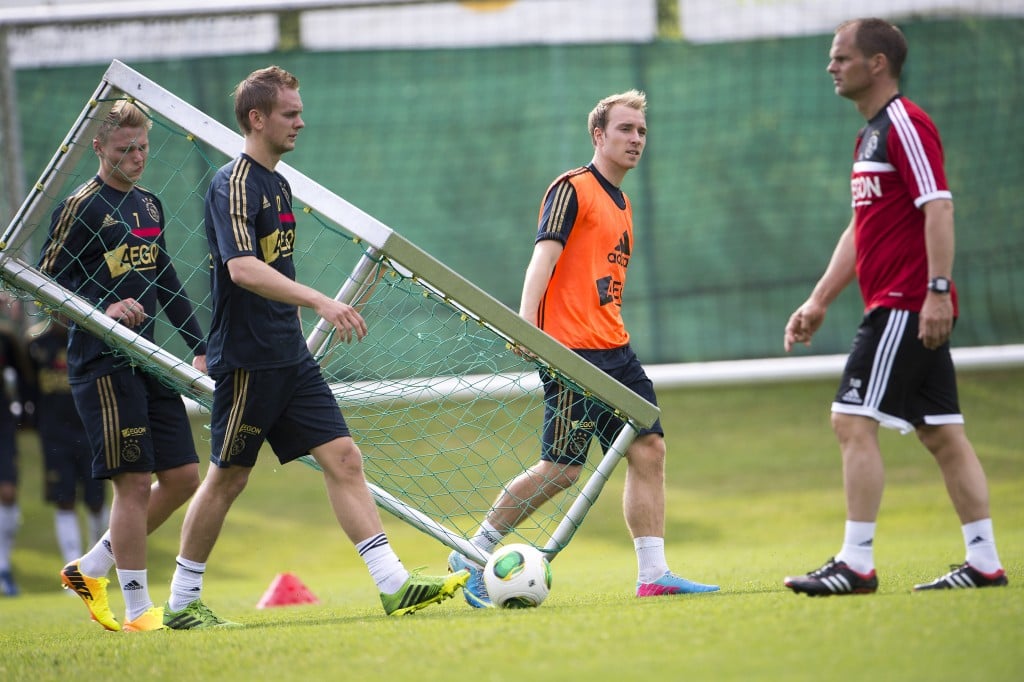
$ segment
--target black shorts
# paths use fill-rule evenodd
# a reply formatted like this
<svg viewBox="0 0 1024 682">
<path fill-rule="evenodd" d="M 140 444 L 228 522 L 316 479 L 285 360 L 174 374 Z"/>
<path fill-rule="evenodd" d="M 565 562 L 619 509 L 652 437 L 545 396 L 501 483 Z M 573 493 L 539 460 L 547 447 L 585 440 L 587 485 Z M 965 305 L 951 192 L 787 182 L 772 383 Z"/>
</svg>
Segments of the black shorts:
<svg viewBox="0 0 1024 682">
<path fill-rule="evenodd" d="M 255 465 L 259 451 L 264 441 L 269 443 L 281 463 L 286 463 L 308 453 L 312 448 L 350 434 L 338 405 L 316 362 L 310 357 L 298 365 L 282 368 L 254 370 L 236 370 L 214 377 L 216 383 L 211 414 L 212 451 L 211 462 L 218 467 L 240 466 L 251 467 Z"/>
<path fill-rule="evenodd" d="M 10 412 L 10 405 L 0 399 L 0 409 L 8 410 L 8 414 L 0 416 L 0 483 L 8 483 L 17 485 L 18 481 L 17 452 L 16 434 L 17 426 L 13 416 Z"/>
<path fill-rule="evenodd" d="M 865 315 L 854 340 L 832 408 L 832 412 L 870 417 L 884 426 L 907 433 L 922 425 L 962 424 L 964 420 L 959 407 L 955 371 L 948 342 L 936 350 L 928 350 L 917 337 L 919 314 L 888 308 L 875 308 Z"/>
<path fill-rule="evenodd" d="M 540 376 L 544 387 L 545 408 L 541 459 L 555 463 L 580 465 L 585 462 L 591 441 L 596 436 L 602 448 L 607 450 L 623 427 L 625 422 L 598 402 L 578 393 L 554 379 L 543 369 Z M 577 350 L 576 353 L 652 404 L 657 405 L 654 387 L 632 349 L 628 346 L 609 350 Z M 653 433 L 664 435 L 659 419 L 649 427 L 639 431 L 640 436 Z"/>
<path fill-rule="evenodd" d="M 57 504 L 80 501 L 90 508 L 97 508 L 105 502 L 106 486 L 103 481 L 94 479 L 92 475 L 92 459 L 85 432 L 79 424 L 67 428 L 58 434 L 40 434 L 45 469 L 44 498 L 46 502 Z M 80 487 L 82 495 L 78 495 Z"/>
<path fill-rule="evenodd" d="M 182 397 L 155 377 L 127 367 L 85 383 L 71 385 L 73 396 L 84 425 L 92 454 L 92 476 L 97 479 L 106 479 L 125 472 L 159 472 L 199 461 L 192 435 L 191 426 Z"/>
</svg>

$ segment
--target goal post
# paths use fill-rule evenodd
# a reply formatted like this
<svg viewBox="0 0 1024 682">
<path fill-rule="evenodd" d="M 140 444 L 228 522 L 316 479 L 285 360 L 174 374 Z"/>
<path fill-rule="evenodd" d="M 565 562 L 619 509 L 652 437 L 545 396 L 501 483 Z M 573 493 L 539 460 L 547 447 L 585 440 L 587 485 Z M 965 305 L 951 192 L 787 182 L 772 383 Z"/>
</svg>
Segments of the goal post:
<svg viewBox="0 0 1024 682">
<path fill-rule="evenodd" d="M 303 318 L 309 348 L 319 362 L 364 454 L 364 466 L 376 505 L 448 546 L 483 562 L 487 557 L 468 541 L 507 481 L 537 461 L 541 447 L 543 409 L 538 372 L 542 370 L 586 399 L 619 416 L 626 425 L 604 453 L 594 445 L 578 481 L 543 506 L 509 535 L 508 541 L 530 543 L 553 558 L 568 544 L 636 435 L 659 417 L 659 409 L 593 366 L 391 228 L 283 162 L 277 168 L 291 185 L 300 224 L 294 257 L 300 280 L 360 309 L 372 332 L 361 344 L 335 343 L 333 331 L 323 320 Z M 154 124 L 150 134 L 150 162 L 142 182 L 161 197 L 165 210 L 167 242 L 175 267 L 205 328 L 209 321 L 208 256 L 201 216 L 206 185 L 215 169 L 242 150 L 241 136 L 116 59 L 3 235 L 0 245 L 0 275 L 9 289 L 103 338 L 112 349 L 209 409 L 214 383 L 194 370 L 174 344 L 177 330 L 159 316 L 156 345 L 146 341 L 31 265 L 49 226 L 49 215 L 71 188 L 92 177 L 95 160 L 86 154 L 102 114 L 113 100 L 126 95 L 148 107 Z"/>
</svg>

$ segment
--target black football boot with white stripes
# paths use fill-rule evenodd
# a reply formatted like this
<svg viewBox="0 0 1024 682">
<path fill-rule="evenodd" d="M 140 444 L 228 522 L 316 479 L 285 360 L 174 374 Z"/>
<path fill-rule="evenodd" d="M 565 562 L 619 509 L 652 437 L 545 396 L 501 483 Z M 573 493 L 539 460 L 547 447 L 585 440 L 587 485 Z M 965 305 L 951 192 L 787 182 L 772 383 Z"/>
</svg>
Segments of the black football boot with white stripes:
<svg viewBox="0 0 1024 682">
<path fill-rule="evenodd" d="M 797 593 L 807 594 L 809 596 L 824 596 L 854 594 L 867 594 L 877 592 L 878 580 L 874 569 L 867 575 L 860 574 L 852 569 L 844 562 L 830 558 L 822 567 L 803 576 L 795 577 L 786 577 L 784 581 L 785 586 Z"/>
<path fill-rule="evenodd" d="M 914 591 L 953 589 L 965 589 L 998 586 L 1005 586 L 1009 583 L 1003 568 L 991 574 L 985 574 L 966 563 L 960 565 L 951 565 L 951 571 L 929 583 L 914 585 Z"/>
</svg>

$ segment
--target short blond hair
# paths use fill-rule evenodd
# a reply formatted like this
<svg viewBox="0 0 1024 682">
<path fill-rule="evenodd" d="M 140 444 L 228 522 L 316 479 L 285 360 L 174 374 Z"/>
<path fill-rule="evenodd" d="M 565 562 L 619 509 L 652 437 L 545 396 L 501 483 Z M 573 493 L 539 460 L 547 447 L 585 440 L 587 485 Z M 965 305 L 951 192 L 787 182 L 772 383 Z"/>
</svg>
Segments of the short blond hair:
<svg viewBox="0 0 1024 682">
<path fill-rule="evenodd" d="M 123 98 L 116 101 L 106 116 L 102 120 L 96 138 L 101 144 L 105 144 L 114 130 L 121 128 L 144 128 L 148 130 L 152 127 L 152 121 L 145 105 L 128 98 Z"/>
<path fill-rule="evenodd" d="M 607 126 L 609 113 L 614 105 L 623 105 L 635 109 L 646 115 L 647 103 L 646 93 L 635 89 L 631 89 L 625 92 L 609 95 L 600 100 L 588 116 L 588 131 L 593 141 L 594 131 L 598 129 L 604 130 Z"/>
</svg>

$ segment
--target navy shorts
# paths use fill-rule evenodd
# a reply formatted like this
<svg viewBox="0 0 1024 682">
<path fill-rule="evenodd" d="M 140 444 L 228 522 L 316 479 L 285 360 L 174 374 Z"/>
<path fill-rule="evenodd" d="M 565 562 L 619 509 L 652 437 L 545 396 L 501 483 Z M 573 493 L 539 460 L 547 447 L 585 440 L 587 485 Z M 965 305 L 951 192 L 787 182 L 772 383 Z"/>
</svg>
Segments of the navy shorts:
<svg viewBox="0 0 1024 682">
<path fill-rule="evenodd" d="M 198 462 L 189 419 L 181 396 L 147 373 L 125 368 L 86 383 L 72 384 L 72 393 L 84 425 L 92 453 L 92 476 L 97 479 L 108 479 L 117 474 L 129 472 L 159 472 Z"/>
<path fill-rule="evenodd" d="M 18 479 L 16 433 L 16 424 L 13 416 L 10 412 L 10 405 L 0 399 L 0 408 L 8 411 L 7 415 L 0 415 L 0 483 L 8 483 L 17 485 Z"/>
<path fill-rule="evenodd" d="M 832 408 L 832 412 L 870 417 L 882 425 L 907 433 L 922 425 L 962 424 L 964 420 L 960 411 L 955 371 L 948 342 L 934 350 L 927 349 L 917 337 L 919 314 L 911 312 L 887 308 L 875 308 L 865 315 L 857 331 Z"/>
<path fill-rule="evenodd" d="M 625 422 L 598 402 L 582 395 L 554 379 L 546 371 L 541 370 L 545 407 L 541 459 L 555 463 L 580 465 L 585 462 L 591 441 L 596 436 L 602 448 L 607 450 L 623 427 Z M 576 353 L 652 404 L 657 405 L 654 387 L 632 349 L 628 346 L 609 350 L 577 350 Z M 639 431 L 640 436 L 652 433 L 664 435 L 659 419 L 649 427 Z"/>
<path fill-rule="evenodd" d="M 309 357 L 298 365 L 281 368 L 253 370 L 236 370 L 214 377 L 216 383 L 211 414 L 212 451 L 211 462 L 218 467 L 241 466 L 254 467 L 263 442 L 269 443 L 280 463 L 286 463 L 308 453 L 310 449 L 350 434 L 340 409 L 316 362 Z"/>
<path fill-rule="evenodd" d="M 43 452 L 45 476 L 44 487 L 44 501 L 55 504 L 72 503 L 80 499 L 90 509 L 99 508 L 105 501 L 106 485 L 103 481 L 94 479 L 92 475 L 92 459 L 85 432 L 77 423 L 74 427 L 70 426 L 61 434 L 40 434 Z M 81 487 L 82 497 L 77 496 Z"/>
</svg>

